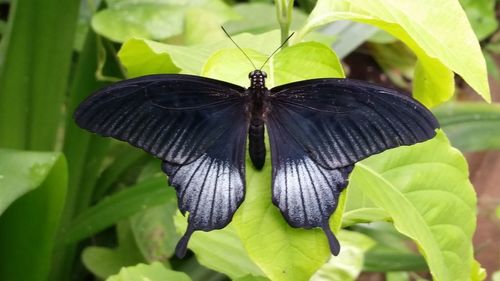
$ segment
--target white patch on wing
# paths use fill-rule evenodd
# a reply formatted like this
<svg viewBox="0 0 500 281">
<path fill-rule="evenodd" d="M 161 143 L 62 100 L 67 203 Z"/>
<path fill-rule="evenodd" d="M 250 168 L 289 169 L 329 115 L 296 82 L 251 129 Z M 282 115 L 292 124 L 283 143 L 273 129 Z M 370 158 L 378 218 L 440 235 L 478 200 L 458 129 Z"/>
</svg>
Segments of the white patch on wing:
<svg viewBox="0 0 500 281">
<path fill-rule="evenodd" d="M 308 227 L 320 226 L 324 221 L 323 220 L 328 219 L 336 207 L 338 195 L 347 182 L 347 180 L 342 174 L 340 170 L 333 170 L 325 169 L 317 165 L 314 161 L 307 157 L 300 159 L 289 158 L 280 163 L 279 167 L 275 167 L 276 171 L 273 189 L 273 197 L 281 210 L 291 225 L 295 226 Z"/>
<path fill-rule="evenodd" d="M 204 154 L 195 161 L 187 165 L 180 167 L 171 178 L 171 184 L 176 187 L 178 194 L 180 210 L 190 212 L 190 221 L 193 225 L 195 229 L 212 229 L 219 225 L 225 225 L 230 220 L 232 215 L 243 198 L 244 193 L 242 180 L 238 169 L 231 166 L 228 162 L 212 158 Z"/>
</svg>

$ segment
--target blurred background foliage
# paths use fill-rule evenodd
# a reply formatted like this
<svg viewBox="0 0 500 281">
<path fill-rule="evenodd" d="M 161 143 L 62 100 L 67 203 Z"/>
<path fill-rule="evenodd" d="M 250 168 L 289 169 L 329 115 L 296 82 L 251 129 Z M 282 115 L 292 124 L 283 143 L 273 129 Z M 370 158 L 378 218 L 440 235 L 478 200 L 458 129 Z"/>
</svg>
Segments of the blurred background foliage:
<svg viewBox="0 0 500 281">
<path fill-rule="evenodd" d="M 257 62 L 272 52 L 289 31 L 296 31 L 291 48 L 276 57 L 276 73 L 284 73 L 275 83 L 324 75 L 360 79 L 411 92 L 433 110 L 452 145 L 464 153 L 500 149 L 500 105 L 481 101 L 489 98 L 488 88 L 475 68 L 483 59 L 475 56 L 445 58 L 448 51 L 463 50 L 467 55 L 467 46 L 449 46 L 430 43 L 442 41 L 451 44 L 467 37 L 468 25 L 458 27 L 442 38 L 435 38 L 432 29 L 411 31 L 410 24 L 386 33 L 389 14 L 380 18 L 340 13 L 349 1 L 297 0 L 292 7 L 287 1 L 183 0 L 85 0 L 81 1 L 53 0 L 42 1 L 0 0 L 0 280 L 145 280 L 231 280 L 247 281 L 275 279 L 273 274 L 283 269 L 266 265 L 266 255 L 254 250 L 241 238 L 252 233 L 245 229 L 246 220 L 239 218 L 224 230 L 198 234 L 190 245 L 191 252 L 183 261 L 173 257 L 173 250 L 185 223 L 177 208 L 174 189 L 167 187 L 165 177 L 159 170 L 159 161 L 128 145 L 92 135 L 76 127 L 71 117 L 76 106 L 93 91 L 109 83 L 130 77 L 153 73 L 187 73 L 208 76 L 244 84 L 250 68 L 239 54 L 227 49 L 234 47 L 220 30 L 222 23 L 241 45 Z M 387 209 L 368 203 L 359 208 L 351 198 L 363 198 L 354 190 L 347 200 L 345 211 L 336 221 L 343 248 L 341 255 L 316 268 L 308 261 L 293 269 L 294 280 L 304 280 L 305 276 L 313 280 L 430 280 L 432 276 L 447 276 L 446 271 L 423 257 L 418 248 L 426 253 L 431 247 L 413 233 Z M 459 0 L 481 47 L 491 81 L 499 81 L 500 32 L 498 26 L 499 4 L 494 0 Z M 391 158 L 393 162 L 415 159 L 417 153 L 424 159 L 459 159 L 451 164 L 466 175 L 466 167 L 459 154 L 450 148 L 444 136 L 416 150 L 403 150 L 364 162 L 350 185 L 363 185 L 362 181 L 370 178 L 361 174 L 380 167 Z M 486 272 L 473 260 L 469 280 L 483 280 Z M 499 278 L 500 260 L 488 268 L 489 278 Z M 282 262 L 301 258 L 301 253 L 280 258 Z M 473 232 L 475 221 L 467 219 L 464 213 L 464 221 Z M 318 47 L 314 43 L 296 44 L 301 41 L 315 41 L 324 44 Z M 475 196 L 468 194 L 465 198 L 474 204 Z M 300 235 L 289 230 L 292 241 Z M 490 250 L 500 252 L 500 248 L 497 242 Z M 453 177 L 439 179 L 435 181 L 456 181 Z M 297 77 L 291 78 L 286 75 L 292 70 Z M 305 54 L 311 56 L 306 61 L 299 61 Z M 356 12 L 356 5 L 364 1 L 351 1 Z M 415 12 L 400 10 L 402 16 Z M 456 10 L 450 9 L 450 18 L 454 17 Z M 392 3 L 388 0 L 369 3 Z M 437 63 L 430 53 L 441 59 Z M 454 78 L 452 70 L 461 75 Z M 466 178 L 461 185 L 469 185 Z M 418 246 L 408 236 L 415 238 Z"/>
</svg>

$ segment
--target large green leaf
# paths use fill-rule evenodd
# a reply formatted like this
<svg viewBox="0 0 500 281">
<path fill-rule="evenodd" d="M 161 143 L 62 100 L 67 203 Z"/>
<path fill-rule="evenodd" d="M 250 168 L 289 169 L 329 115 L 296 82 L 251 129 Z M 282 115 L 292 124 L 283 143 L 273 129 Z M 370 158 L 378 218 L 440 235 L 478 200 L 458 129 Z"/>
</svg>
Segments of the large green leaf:
<svg viewBox="0 0 500 281">
<path fill-rule="evenodd" d="M 126 69 L 129 77 L 134 77 L 142 75 L 164 73 L 171 73 L 200 74 L 203 66 L 212 53 L 218 50 L 226 48 L 234 48 L 233 44 L 229 39 L 225 38 L 212 44 L 206 44 L 187 47 L 161 43 L 142 39 L 131 39 L 124 43 L 118 54 L 121 62 Z M 266 33 L 258 35 L 244 34 L 238 35 L 233 38 L 242 48 L 252 48 L 265 54 L 269 54 L 275 50 L 279 45 L 279 31 L 271 31 Z M 246 74 L 252 70 L 252 66 L 246 61 L 241 65 Z M 238 59 L 246 60 L 243 54 L 239 52 Z"/>
<path fill-rule="evenodd" d="M 172 73 L 176 73 L 180 72 L 190 74 L 199 74 L 204 62 L 211 54 L 202 48 L 197 48 L 164 44 L 152 41 L 140 39 L 130 39 L 124 43 L 118 54 L 121 62 L 124 66 L 127 72 L 127 77 L 133 77 L 151 74 Z"/>
<path fill-rule="evenodd" d="M 135 266 L 130 267 L 122 268 L 118 274 L 110 277 L 105 280 L 107 281 L 165 281 L 169 280 L 182 281 L 192 281 L 185 273 L 179 272 L 174 271 L 166 269 L 160 262 L 156 262 L 149 265 L 144 264 L 140 264 Z"/>
<path fill-rule="evenodd" d="M 15 201 L 27 193 L 36 189 L 44 182 L 54 166 L 61 156 L 59 153 L 32 152 L 0 149 L 0 215 Z M 55 171 L 62 176 L 66 175 L 66 170 Z"/>
<path fill-rule="evenodd" d="M 397 230 L 414 240 L 426 258 L 431 272 L 435 280 L 442 281 L 449 281 L 469 280 L 473 264 L 472 237 L 475 229 L 476 199 L 473 187 L 469 181 L 466 161 L 461 154 L 450 146 L 448 140 L 442 132 L 438 132 L 437 136 L 429 141 L 409 147 L 401 147 L 370 158 L 358 163 L 350 179 L 350 189 L 360 189 L 377 206 L 385 210 L 391 217 Z"/>
<path fill-rule="evenodd" d="M 337 77 L 344 77 L 344 73 L 341 65 L 337 57 L 327 46 L 314 42 L 304 42 L 284 49 L 272 57 L 263 69 L 267 72 L 268 77 L 266 81 L 266 86 L 273 87 L 295 81 L 305 80 L 314 78 Z M 202 74 L 205 76 L 226 81 L 248 87 L 249 83 L 248 75 L 250 67 L 249 62 L 241 53 L 238 49 L 223 49 L 213 54 L 204 66 Z M 246 52 L 255 64 L 259 66 L 266 60 L 267 56 L 249 49 Z M 245 68 L 247 64 L 249 67 Z"/>
<path fill-rule="evenodd" d="M 485 61 L 482 55 L 480 46 L 464 12 L 457 0 L 443 0 L 439 1 L 429 0 L 416 1 L 410 0 L 340 0 L 336 1 L 324 0 L 319 0 L 305 25 L 294 40 L 299 41 L 305 34 L 318 27 L 337 20 L 352 20 L 374 25 L 390 33 L 408 45 L 415 53 L 420 61 L 420 68 L 415 74 L 414 95 L 428 106 L 436 105 L 449 99 L 453 93 L 453 71 L 463 77 L 485 100 L 490 101 L 490 96 Z"/>
<path fill-rule="evenodd" d="M 186 13 L 192 8 L 200 8 L 213 13 L 223 21 L 237 17 L 237 14 L 230 9 L 223 1 L 215 0 L 179 1 L 151 0 L 147 1 L 108 1 L 109 7 L 97 13 L 92 20 L 92 26 L 98 33 L 118 42 L 123 42 L 130 38 L 135 37 L 158 40 L 162 40 L 176 35 L 180 35 L 183 29 L 183 23 Z"/>
<path fill-rule="evenodd" d="M 500 148 L 500 104 L 488 104 L 469 102 L 450 102 L 434 109 L 433 112 L 438 119 L 441 126 L 448 136 L 453 146 L 457 147 L 462 151 L 475 151 L 492 149 L 496 149 Z"/>
<path fill-rule="evenodd" d="M 40 281 L 47 280 L 54 247 L 56 234 L 64 204 L 67 185 L 67 168 L 65 158 L 59 153 L 49 153 L 6 150 L 1 149 L 0 154 L 0 246 L 0 280 L 27 280 Z M 27 263 L 30 263 L 27 271 Z"/>
</svg>

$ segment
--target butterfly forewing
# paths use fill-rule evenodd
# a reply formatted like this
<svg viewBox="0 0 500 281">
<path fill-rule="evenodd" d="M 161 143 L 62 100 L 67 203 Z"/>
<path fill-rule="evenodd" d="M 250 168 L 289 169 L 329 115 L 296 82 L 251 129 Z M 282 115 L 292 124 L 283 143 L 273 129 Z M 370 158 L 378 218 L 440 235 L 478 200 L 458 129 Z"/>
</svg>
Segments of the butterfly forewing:
<svg viewBox="0 0 500 281">
<path fill-rule="evenodd" d="M 182 212 L 189 212 L 188 225 L 186 233 L 177 246 L 176 252 L 178 256 L 184 256 L 190 235 L 197 230 L 210 230 L 222 228 L 230 222 L 234 213 L 243 200 L 245 189 L 244 173 L 246 133 L 248 129 L 248 120 L 247 107 L 244 89 L 238 86 L 220 81 L 200 77 L 184 75 L 154 75 L 123 81 L 101 90 L 82 103 L 75 113 L 75 121 L 82 127 L 98 134 L 123 140 L 141 148 L 163 160 L 162 169 L 169 177 L 169 183 L 176 188 L 179 207 Z"/>
<path fill-rule="evenodd" d="M 267 126 L 271 145 L 273 202 L 280 210 L 291 226 L 304 228 L 321 227 L 327 235 L 332 253 L 336 255 L 339 250 L 338 242 L 329 228 L 328 223 L 330 217 L 337 207 L 340 192 L 347 186 L 349 175 L 355 163 L 369 156 L 397 146 L 414 144 L 432 138 L 438 125 L 437 121 L 429 111 L 415 100 L 397 93 L 367 83 L 345 79 L 317 79 L 288 84 L 272 89 L 268 101 Z"/>
<path fill-rule="evenodd" d="M 142 149 L 167 162 L 181 164 L 190 162 L 197 158 L 234 124 L 226 121 L 244 114 L 244 88 L 220 81 L 201 77 L 185 75 L 152 75 L 123 81 L 101 90 L 91 96 L 80 105 L 74 115 L 76 121 L 79 126 L 103 136 L 110 136 L 120 140 L 126 141 Z"/>
<path fill-rule="evenodd" d="M 394 147 L 413 144 L 432 138 L 435 134 L 435 130 L 439 125 L 433 115 L 422 105 L 415 100 L 393 91 L 364 82 L 346 79 L 315 79 L 285 85 L 272 89 L 269 100 L 270 108 L 269 119 L 279 120 L 286 128 L 287 138 L 291 138 L 300 144 L 302 151 L 308 155 L 323 167 L 332 169 L 353 164 L 369 156 Z"/>
</svg>

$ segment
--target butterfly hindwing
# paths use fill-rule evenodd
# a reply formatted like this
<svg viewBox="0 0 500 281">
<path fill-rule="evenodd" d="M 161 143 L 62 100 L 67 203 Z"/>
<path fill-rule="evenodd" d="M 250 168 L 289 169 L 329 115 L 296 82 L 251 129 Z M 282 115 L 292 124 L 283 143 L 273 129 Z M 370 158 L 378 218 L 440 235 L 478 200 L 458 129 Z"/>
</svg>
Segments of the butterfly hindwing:
<svg viewBox="0 0 500 281">
<path fill-rule="evenodd" d="M 182 213 L 189 212 L 188 225 L 186 232 L 176 248 L 176 256 L 184 256 L 189 238 L 193 231 L 200 230 L 208 231 L 223 228 L 231 221 L 232 217 L 243 200 L 245 191 L 245 148 L 247 128 L 243 115 L 230 119 L 234 126 L 225 133 L 195 161 L 185 165 L 177 165 L 164 162 L 162 168 L 169 176 L 169 183 L 176 188 L 179 208 Z"/>
<path fill-rule="evenodd" d="M 397 146 L 414 144 L 432 138 L 438 125 L 437 121 L 426 108 L 413 99 L 368 83 L 344 79 L 317 79 L 293 83 L 271 89 L 268 101 L 267 126 L 270 139 L 273 174 L 273 200 L 291 226 L 304 228 L 321 227 L 327 235 L 332 253 L 338 254 L 338 243 L 328 226 L 329 217 L 336 209 L 340 193 L 347 185 L 349 175 L 355 163 L 369 156 Z"/>
<path fill-rule="evenodd" d="M 347 185 L 349 173 L 353 170 L 353 165 L 334 169 L 327 169 L 319 165 L 304 152 L 300 144 L 290 137 L 286 130 L 285 124 L 274 118 L 270 117 L 267 122 L 270 140 L 272 167 L 272 195 L 273 202 L 279 209 L 289 224 L 294 227 L 308 228 L 321 227 L 327 235 L 332 253 L 338 254 L 340 247 L 338 242 L 329 228 L 329 219 L 337 206 L 340 193 Z"/>
<path fill-rule="evenodd" d="M 189 212 L 188 227 L 185 234 L 178 244 L 176 251 L 178 257 L 184 256 L 189 238 L 194 231 L 199 230 L 207 231 L 222 228 L 230 222 L 234 213 L 241 203 L 245 192 L 245 168 L 244 164 L 246 137 L 248 126 L 248 116 L 244 89 L 236 85 L 201 77 L 182 75 L 152 75 L 120 82 L 101 90 L 82 103 L 75 113 L 74 117 L 79 126 L 103 136 L 110 136 L 130 143 L 146 151 L 163 160 L 162 169 L 169 177 L 169 183 L 176 189 L 179 207 L 182 213 Z"/>
</svg>

